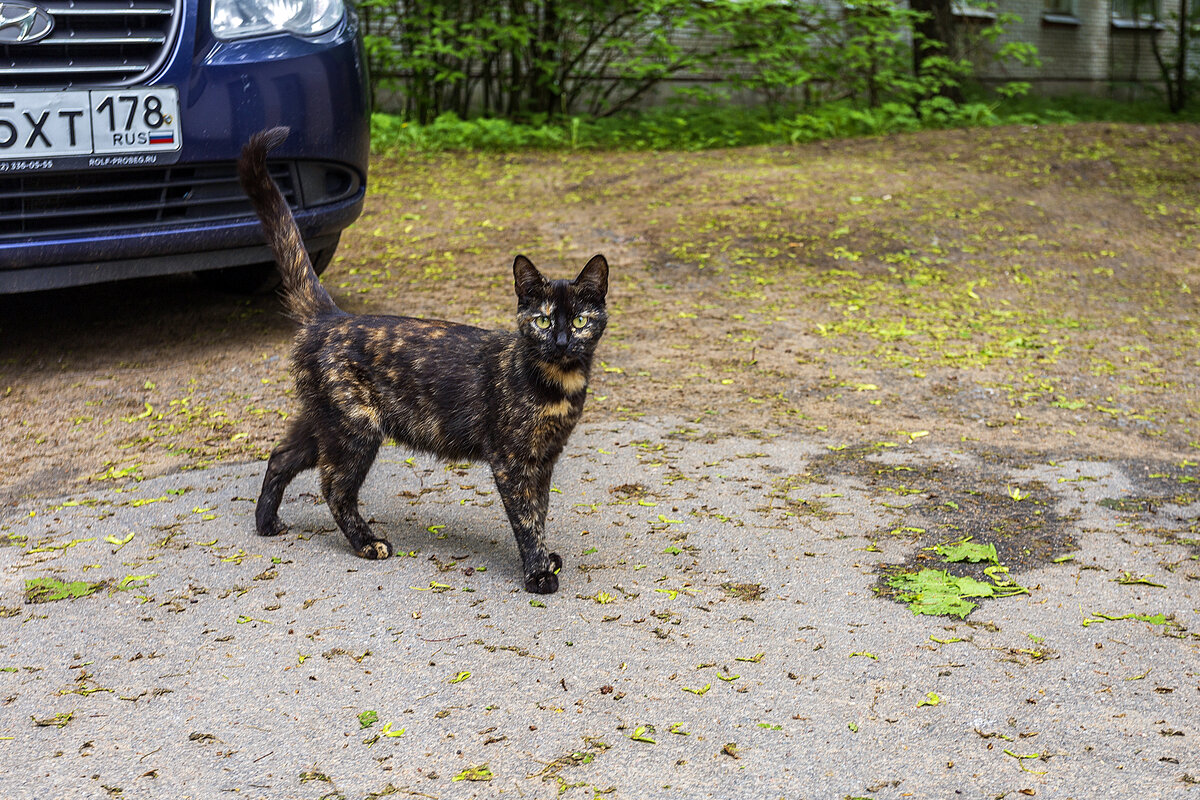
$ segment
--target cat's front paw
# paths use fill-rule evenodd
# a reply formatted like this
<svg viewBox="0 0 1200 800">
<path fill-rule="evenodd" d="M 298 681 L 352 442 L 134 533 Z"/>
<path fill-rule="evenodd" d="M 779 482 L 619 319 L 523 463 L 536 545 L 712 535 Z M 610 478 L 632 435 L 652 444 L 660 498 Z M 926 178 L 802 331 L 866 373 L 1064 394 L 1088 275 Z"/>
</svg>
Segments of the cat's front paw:
<svg viewBox="0 0 1200 800">
<path fill-rule="evenodd" d="M 549 570 L 537 570 L 527 575 L 525 579 L 525 589 L 529 592 L 539 594 L 552 594 L 557 592 L 559 587 L 558 573 L 561 569 L 563 563 L 561 557 L 556 553 L 548 553 L 547 558 L 550 563 Z"/>
<path fill-rule="evenodd" d="M 356 555 L 362 558 L 373 560 L 381 560 L 389 558 L 393 552 L 392 547 L 389 541 L 385 539 L 371 540 L 356 550 Z"/>
<path fill-rule="evenodd" d="M 553 572 L 543 572 L 545 571 L 526 576 L 524 585 L 527 592 L 538 594 L 552 594 L 557 592 L 559 587 L 559 583 L 557 575 Z"/>
<path fill-rule="evenodd" d="M 277 536 L 281 534 L 286 533 L 288 529 L 282 522 L 277 515 L 269 520 L 261 521 L 256 524 L 256 531 L 259 536 Z"/>
</svg>

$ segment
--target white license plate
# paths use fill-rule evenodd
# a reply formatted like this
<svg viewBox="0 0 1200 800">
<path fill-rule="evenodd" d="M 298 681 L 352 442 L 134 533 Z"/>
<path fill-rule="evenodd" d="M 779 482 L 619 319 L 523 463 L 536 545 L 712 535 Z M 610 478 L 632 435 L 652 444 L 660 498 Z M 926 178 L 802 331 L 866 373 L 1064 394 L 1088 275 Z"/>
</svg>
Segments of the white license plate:
<svg viewBox="0 0 1200 800">
<path fill-rule="evenodd" d="M 133 155 L 176 152 L 181 146 L 181 128 L 176 87 L 153 87 L 31 92 L 0 92 L 0 162 L 22 159 L 99 155 Z"/>
</svg>

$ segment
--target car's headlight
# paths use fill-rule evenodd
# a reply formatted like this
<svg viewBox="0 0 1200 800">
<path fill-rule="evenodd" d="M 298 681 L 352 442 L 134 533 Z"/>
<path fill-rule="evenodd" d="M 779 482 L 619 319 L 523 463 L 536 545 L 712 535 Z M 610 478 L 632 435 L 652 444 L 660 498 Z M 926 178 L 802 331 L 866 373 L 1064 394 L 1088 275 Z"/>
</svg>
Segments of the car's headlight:
<svg viewBox="0 0 1200 800">
<path fill-rule="evenodd" d="M 211 22 L 213 34 L 218 38 L 226 40 L 284 32 L 307 36 L 316 35 L 332 29 L 344 16 L 344 0 L 212 0 L 211 11 Z"/>
</svg>

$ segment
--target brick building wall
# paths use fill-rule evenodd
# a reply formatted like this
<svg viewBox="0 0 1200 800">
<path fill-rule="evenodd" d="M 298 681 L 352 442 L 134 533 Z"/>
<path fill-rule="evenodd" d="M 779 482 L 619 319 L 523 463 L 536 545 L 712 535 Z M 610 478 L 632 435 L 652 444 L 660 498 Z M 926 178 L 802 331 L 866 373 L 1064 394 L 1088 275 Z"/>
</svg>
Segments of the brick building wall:
<svg viewBox="0 0 1200 800">
<path fill-rule="evenodd" d="M 979 58 L 979 75 L 987 81 L 1020 80 L 1032 82 L 1038 93 L 1088 92 L 1093 93 L 1127 93 L 1134 84 L 1158 84 L 1161 79 L 1152 51 L 1151 36 L 1157 36 L 1164 52 L 1173 46 L 1171 30 L 1157 29 L 1145 20 L 1139 21 L 1120 16 L 1133 4 L 1119 0 L 1080 0 L 1053 2 L 1046 0 L 999 0 L 995 4 L 998 11 L 1015 13 L 1022 21 L 1010 25 L 996 46 L 1006 41 L 1021 41 L 1036 45 L 1041 64 L 1038 68 L 999 64 Z M 1179 9 L 1179 0 L 1158 0 L 1162 19 L 1167 20 Z M 961 25 L 980 24 L 973 20 L 969 3 L 963 3 L 965 13 L 958 17 Z"/>
</svg>

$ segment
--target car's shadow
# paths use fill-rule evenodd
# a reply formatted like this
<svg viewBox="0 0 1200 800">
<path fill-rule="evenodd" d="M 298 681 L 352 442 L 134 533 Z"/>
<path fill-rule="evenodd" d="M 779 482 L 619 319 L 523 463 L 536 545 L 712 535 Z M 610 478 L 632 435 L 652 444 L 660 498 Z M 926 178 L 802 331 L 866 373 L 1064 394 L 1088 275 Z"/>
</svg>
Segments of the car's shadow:
<svg viewBox="0 0 1200 800">
<path fill-rule="evenodd" d="M 295 329 L 275 295 L 237 296 L 214 291 L 189 274 L 40 292 L 0 296 L 0 500 L 0 508 L 25 499 L 63 494 L 118 462 L 137 464 L 147 475 L 221 457 L 245 457 L 277 433 L 256 421 L 275 417 L 273 413 L 244 421 L 237 442 L 217 422 L 247 415 L 249 406 L 285 410 L 287 345 Z"/>
<path fill-rule="evenodd" d="M 234 295 L 209 288 L 190 273 L 45 291 L 0 296 L 0 372 L 33 373 L 69 358 L 75 368 L 150 362 L 169 363 L 184 352 L 264 336 L 274 341 L 294 331 L 273 291 L 254 296 Z"/>
</svg>

